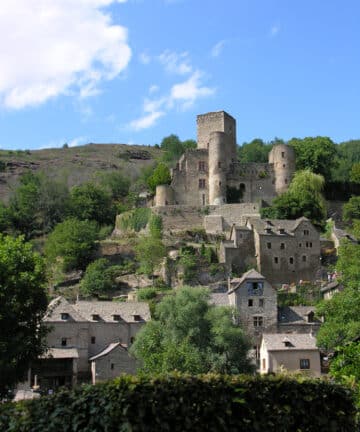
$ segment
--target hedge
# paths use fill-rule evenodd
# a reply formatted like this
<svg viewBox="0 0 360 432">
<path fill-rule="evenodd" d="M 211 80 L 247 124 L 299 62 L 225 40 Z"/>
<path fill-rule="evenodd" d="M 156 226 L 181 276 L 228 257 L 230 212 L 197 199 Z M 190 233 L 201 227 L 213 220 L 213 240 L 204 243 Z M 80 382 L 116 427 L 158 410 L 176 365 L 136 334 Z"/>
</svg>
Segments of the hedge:
<svg viewBox="0 0 360 432">
<path fill-rule="evenodd" d="M 88 432 L 107 431 L 135 432 L 140 431 L 203 431 L 300 432 L 304 431 L 351 432 L 356 431 L 355 418 L 355 409 L 350 391 L 340 386 L 319 380 L 300 380 L 271 376 L 259 377 L 205 375 L 201 377 L 172 375 L 154 378 L 124 376 L 113 381 L 93 386 L 87 385 L 71 390 L 63 390 L 51 396 L 42 397 L 34 400 L 0 405 L 0 431 L 5 432 L 56 432 L 79 431 Z"/>
</svg>

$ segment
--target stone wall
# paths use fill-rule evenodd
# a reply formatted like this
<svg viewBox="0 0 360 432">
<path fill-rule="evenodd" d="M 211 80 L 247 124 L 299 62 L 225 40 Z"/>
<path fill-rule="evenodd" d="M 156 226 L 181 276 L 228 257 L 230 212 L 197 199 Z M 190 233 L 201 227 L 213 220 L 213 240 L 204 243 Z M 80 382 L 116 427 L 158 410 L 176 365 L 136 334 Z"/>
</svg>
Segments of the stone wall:
<svg viewBox="0 0 360 432">
<path fill-rule="evenodd" d="M 98 358 L 91 362 L 91 368 L 93 379 L 94 384 L 97 382 L 112 379 L 122 374 L 135 374 L 136 370 L 136 362 L 134 358 L 129 355 L 128 351 L 123 347 L 119 346 L 108 354 Z"/>
</svg>

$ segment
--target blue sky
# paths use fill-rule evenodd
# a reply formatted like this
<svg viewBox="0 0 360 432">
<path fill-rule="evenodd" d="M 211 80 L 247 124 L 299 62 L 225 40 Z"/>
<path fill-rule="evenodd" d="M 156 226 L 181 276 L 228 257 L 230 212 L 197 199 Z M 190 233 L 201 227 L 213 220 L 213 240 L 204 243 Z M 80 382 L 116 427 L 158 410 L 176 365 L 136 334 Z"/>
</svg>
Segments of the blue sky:
<svg viewBox="0 0 360 432">
<path fill-rule="evenodd" d="M 284 138 L 327 135 L 337 142 L 360 137 L 360 2 L 355 0 L 63 0 L 0 0 L 0 149 L 30 149 L 61 146 L 66 142 L 74 146 L 88 142 L 150 144 L 160 143 L 163 137 L 173 133 L 184 139 L 196 137 L 196 114 L 224 109 L 236 118 L 239 143 L 259 137 L 269 141 L 276 136 Z"/>
</svg>

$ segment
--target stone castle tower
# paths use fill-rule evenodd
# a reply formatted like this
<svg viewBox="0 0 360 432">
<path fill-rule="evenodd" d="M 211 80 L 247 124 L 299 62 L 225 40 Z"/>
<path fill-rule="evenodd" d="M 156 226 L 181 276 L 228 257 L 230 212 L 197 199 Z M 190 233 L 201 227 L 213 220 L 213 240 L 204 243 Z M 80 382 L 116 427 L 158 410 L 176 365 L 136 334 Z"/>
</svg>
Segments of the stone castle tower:
<svg viewBox="0 0 360 432">
<path fill-rule="evenodd" d="M 295 156 L 292 148 L 284 144 L 274 146 L 269 155 L 269 163 L 256 163 L 242 164 L 237 161 L 236 124 L 235 119 L 224 111 L 205 113 L 197 116 L 197 149 L 186 151 L 172 171 L 172 180 L 171 185 L 161 185 L 156 188 L 155 206 L 176 205 L 193 205 L 197 206 L 214 205 L 221 205 L 227 203 L 252 202 L 260 200 L 271 202 L 275 196 L 287 190 L 295 169 Z"/>
</svg>

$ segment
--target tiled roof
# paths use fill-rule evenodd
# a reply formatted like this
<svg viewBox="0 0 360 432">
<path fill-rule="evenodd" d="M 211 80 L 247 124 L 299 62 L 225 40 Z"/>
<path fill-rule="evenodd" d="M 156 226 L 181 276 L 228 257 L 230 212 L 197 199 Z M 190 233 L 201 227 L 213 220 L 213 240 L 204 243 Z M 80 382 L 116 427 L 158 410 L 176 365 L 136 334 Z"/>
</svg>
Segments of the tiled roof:
<svg viewBox="0 0 360 432">
<path fill-rule="evenodd" d="M 318 350 L 316 343 L 316 339 L 313 335 L 309 334 L 298 334 L 294 333 L 290 334 L 277 333 L 275 334 L 263 334 L 263 340 L 268 351 L 280 351 L 303 350 Z"/>
<path fill-rule="evenodd" d="M 319 320 L 314 320 L 314 322 L 308 322 L 307 318 L 310 313 L 315 311 L 315 307 L 311 306 L 286 306 L 284 307 L 280 307 L 278 313 L 278 322 L 281 324 L 308 324 L 310 325 L 319 324 Z"/>
<path fill-rule="evenodd" d="M 245 273 L 240 277 L 242 278 L 237 278 L 231 279 L 230 283 L 232 288 L 230 289 L 229 293 L 230 293 L 237 290 L 242 283 L 246 280 L 250 279 L 261 280 L 265 280 L 265 277 L 258 272 L 254 269 L 251 269 Z"/>
<path fill-rule="evenodd" d="M 96 355 L 90 358 L 89 357 L 89 361 L 92 361 L 104 356 L 108 354 L 118 347 L 120 346 L 123 349 L 127 351 L 127 346 L 118 342 L 116 343 L 112 343 L 108 345 L 105 349 Z"/>
<path fill-rule="evenodd" d="M 264 219 L 249 217 L 248 221 L 254 228 L 259 234 L 267 234 L 265 230 L 266 226 L 267 227 L 271 228 L 271 234 L 282 235 L 290 235 L 292 236 L 295 229 L 299 226 L 301 222 L 305 221 L 309 221 L 307 218 L 303 217 L 293 220 L 268 219 Z M 279 229 L 284 229 L 284 234 L 279 234 Z"/>
<path fill-rule="evenodd" d="M 101 301 L 80 301 L 74 304 L 74 308 L 88 321 L 93 321 L 93 315 L 99 315 L 99 320 L 109 322 L 114 322 L 114 315 L 120 315 L 121 320 L 127 322 L 137 322 L 134 318 L 135 314 L 141 317 L 141 321 L 149 321 L 151 317 L 148 304 L 144 302 L 123 302 Z"/>
<path fill-rule="evenodd" d="M 210 304 L 217 306 L 229 306 L 229 302 L 228 295 L 227 293 L 212 293 L 210 297 Z"/>
<path fill-rule="evenodd" d="M 79 301 L 74 304 L 70 304 L 67 300 L 62 297 L 58 297 L 51 302 L 48 307 L 48 311 L 44 321 L 49 322 L 64 322 L 68 321 L 85 322 L 94 322 L 98 321 L 107 322 L 114 322 L 114 315 L 120 315 L 120 320 L 128 323 L 142 321 L 149 321 L 151 318 L 149 307 L 147 303 L 143 302 L 122 302 L 100 301 Z M 94 315 L 98 315 L 99 319 L 94 321 Z M 136 315 L 140 317 L 140 320 L 135 320 Z M 65 320 L 63 314 L 68 314 Z"/>
<path fill-rule="evenodd" d="M 49 358 L 60 359 L 79 358 L 79 354 L 77 349 L 75 348 L 50 348 L 39 358 L 45 359 Z"/>
</svg>

